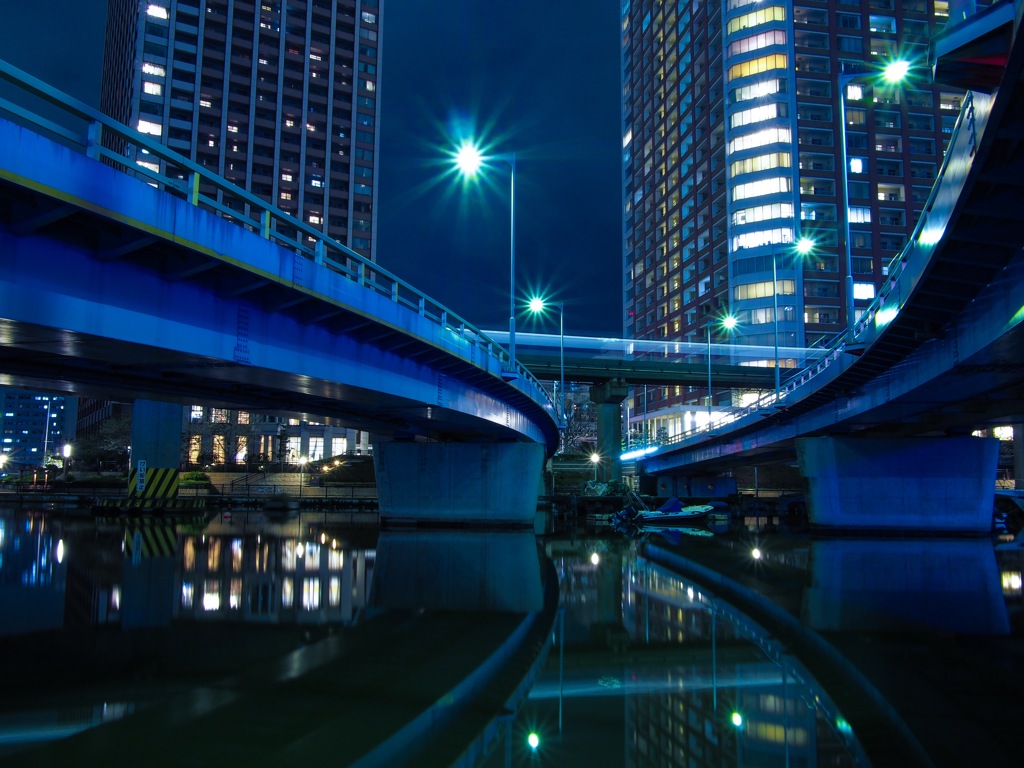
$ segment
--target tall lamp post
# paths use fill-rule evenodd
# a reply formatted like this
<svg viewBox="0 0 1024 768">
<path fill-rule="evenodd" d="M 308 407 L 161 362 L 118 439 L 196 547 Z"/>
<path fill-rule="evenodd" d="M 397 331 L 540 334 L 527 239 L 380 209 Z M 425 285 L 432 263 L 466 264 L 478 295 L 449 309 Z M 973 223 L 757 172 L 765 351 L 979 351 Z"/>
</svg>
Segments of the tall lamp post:
<svg viewBox="0 0 1024 768">
<path fill-rule="evenodd" d="M 778 276 L 777 255 L 775 244 L 772 244 L 772 265 L 774 344 L 774 369 L 775 403 L 780 400 L 780 365 L 779 342 Z M 807 237 L 800 237 L 796 244 L 796 251 L 798 255 L 805 256 L 813 249 L 814 241 Z"/>
<path fill-rule="evenodd" d="M 841 181 L 843 200 L 842 204 L 843 228 L 844 265 L 846 270 L 845 285 L 846 313 L 847 328 L 852 328 L 856 320 L 856 313 L 854 305 L 854 284 L 852 266 L 852 252 L 850 240 L 850 208 L 848 180 L 849 164 L 847 141 L 846 99 L 848 86 L 857 79 L 868 79 L 878 74 L 876 71 L 853 73 L 840 73 L 838 81 L 839 88 L 840 136 L 840 155 L 842 163 Z M 881 72 L 883 78 L 888 84 L 895 85 L 903 81 L 909 73 L 910 64 L 902 60 L 893 60 Z"/>
<path fill-rule="evenodd" d="M 591 454 L 589 459 L 594 466 L 594 481 L 597 482 L 598 478 L 598 467 L 600 463 L 601 459 L 601 455 L 595 452 Z"/>
<path fill-rule="evenodd" d="M 559 387 L 559 418 L 563 429 L 565 425 L 565 389 L 564 356 L 564 303 L 557 302 L 552 305 L 558 308 L 559 316 L 559 368 L 560 372 Z M 531 312 L 538 314 L 543 312 L 547 306 L 543 298 L 536 297 L 531 299 L 528 306 Z"/>
<path fill-rule="evenodd" d="M 708 392 L 707 396 L 708 430 L 711 431 L 713 398 L 712 393 L 712 325 L 714 321 L 714 316 L 709 316 L 707 323 L 707 338 Z M 735 328 L 737 322 L 735 317 L 730 315 L 723 317 L 720 321 L 720 325 L 727 330 L 731 330 Z"/>
<path fill-rule="evenodd" d="M 510 286 L 509 309 L 509 342 L 510 378 L 517 378 L 517 366 L 515 352 L 515 331 L 516 327 L 515 306 L 515 172 L 516 158 L 514 153 L 483 156 L 478 146 L 470 142 L 464 142 L 458 149 L 455 155 L 455 164 L 464 177 L 474 178 L 487 160 L 502 161 L 508 163 L 510 170 Z"/>
<path fill-rule="evenodd" d="M 66 484 L 68 477 L 68 470 L 72 453 L 72 447 L 70 443 L 65 443 L 62 450 L 63 458 L 63 479 Z"/>
</svg>

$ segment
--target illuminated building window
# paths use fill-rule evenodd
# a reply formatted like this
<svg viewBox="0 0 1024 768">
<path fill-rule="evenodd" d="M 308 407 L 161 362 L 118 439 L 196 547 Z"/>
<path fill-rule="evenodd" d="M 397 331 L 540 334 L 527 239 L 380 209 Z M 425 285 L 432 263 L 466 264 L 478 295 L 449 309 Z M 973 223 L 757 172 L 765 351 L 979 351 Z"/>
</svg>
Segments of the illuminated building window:
<svg viewBox="0 0 1024 768">
<path fill-rule="evenodd" d="M 151 135 L 158 136 L 162 135 L 163 128 L 161 124 L 146 120 L 139 119 L 137 126 L 139 132 Z"/>
<path fill-rule="evenodd" d="M 870 208 L 857 206 L 849 208 L 849 223 L 870 223 L 872 219 Z"/>
<path fill-rule="evenodd" d="M 283 570 L 290 572 L 294 571 L 296 567 L 296 542 L 293 540 L 287 540 L 282 543 L 282 566 Z"/>
<path fill-rule="evenodd" d="M 213 537 L 208 540 L 207 549 L 207 571 L 215 571 L 219 569 L 220 565 L 221 541 L 219 538 Z"/>
<path fill-rule="evenodd" d="M 772 78 L 736 88 L 732 92 L 732 100 L 736 103 L 759 98 L 769 95 L 779 93 L 784 93 L 786 89 L 786 84 L 784 80 L 777 78 Z"/>
<path fill-rule="evenodd" d="M 168 19 L 168 12 L 167 8 L 154 3 L 150 3 L 147 8 L 147 16 L 164 20 Z"/>
<path fill-rule="evenodd" d="M 229 593 L 229 610 L 238 610 L 241 608 L 242 586 L 243 583 L 241 578 L 234 578 L 230 580 Z"/>
<path fill-rule="evenodd" d="M 320 606 L 320 582 L 319 578 L 305 578 L 303 582 L 302 608 L 306 610 L 317 610 Z"/>
<path fill-rule="evenodd" d="M 162 84 L 150 81 L 143 81 L 143 89 L 144 93 L 157 96 L 162 95 Z"/>
<path fill-rule="evenodd" d="M 194 585 L 190 582 L 183 582 L 182 585 L 181 604 L 183 608 L 191 609 L 193 607 L 194 595 Z"/>
<path fill-rule="evenodd" d="M 142 70 L 144 74 L 160 77 L 166 77 L 166 71 L 164 67 L 150 62 L 144 62 L 142 66 Z"/>
<path fill-rule="evenodd" d="M 731 118 L 731 127 L 736 128 L 741 127 L 746 125 L 785 116 L 786 112 L 784 104 L 773 103 L 766 105 L 755 107 L 735 113 Z"/>
<path fill-rule="evenodd" d="M 231 570 L 234 572 L 241 572 L 243 564 L 243 541 L 240 539 L 233 539 L 231 542 Z"/>
<path fill-rule="evenodd" d="M 780 167 L 791 167 L 791 157 L 790 153 L 770 153 L 772 154 L 762 155 L 734 162 L 731 166 L 730 172 L 733 177 L 743 174 L 762 171 Z"/>
<path fill-rule="evenodd" d="M 744 233 L 735 236 L 732 241 L 732 246 L 734 250 L 753 248 L 772 244 L 789 243 L 793 242 L 793 231 L 790 227 Z"/>
<path fill-rule="evenodd" d="M 754 197 L 792 191 L 792 180 L 788 177 L 775 177 L 737 185 L 733 188 L 732 195 L 733 202 Z"/>
<path fill-rule="evenodd" d="M 791 143 L 791 131 L 787 128 L 767 128 L 759 131 L 734 138 L 729 142 L 729 155 L 734 152 L 758 147 L 774 143 Z"/>
<path fill-rule="evenodd" d="M 730 66 L 728 72 L 728 80 L 755 75 L 777 69 L 786 69 L 788 65 L 788 57 L 783 54 L 772 54 Z"/>
<path fill-rule="evenodd" d="M 334 575 L 329 582 L 329 603 L 330 607 L 338 607 L 340 604 L 341 582 L 340 578 Z"/>
<path fill-rule="evenodd" d="M 344 558 L 343 551 L 339 549 L 332 549 L 329 551 L 328 562 L 328 570 L 340 570 L 344 564 Z"/>
<path fill-rule="evenodd" d="M 214 579 L 204 581 L 203 608 L 204 611 L 216 611 L 220 609 L 220 586 L 219 581 Z"/>
<path fill-rule="evenodd" d="M 728 55 L 732 55 L 745 53 L 774 45 L 785 45 L 787 41 L 786 32 L 782 30 L 772 30 L 767 32 L 762 33 L 739 39 L 729 44 L 728 51 Z"/>
<path fill-rule="evenodd" d="M 287 577 L 282 580 L 281 588 L 282 608 L 291 608 L 294 604 L 294 581 L 292 577 Z"/>
<path fill-rule="evenodd" d="M 736 285 L 734 288 L 734 300 L 740 300 L 766 298 L 772 296 L 772 283 L 770 280 L 761 282 Z M 796 284 L 794 280 L 790 279 L 780 279 L 778 282 L 778 295 L 795 295 L 796 291 Z"/>
<path fill-rule="evenodd" d="M 732 225 L 739 225 L 758 222 L 766 220 L 794 218 L 794 206 L 790 203 L 778 203 L 768 205 L 756 206 L 735 211 L 732 215 Z"/>
<path fill-rule="evenodd" d="M 320 557 L 320 545 L 314 542 L 305 544 L 304 551 L 304 567 L 306 571 L 313 571 L 319 569 Z"/>
<path fill-rule="evenodd" d="M 185 538 L 183 542 L 182 555 L 182 562 L 183 570 L 187 572 L 193 571 L 195 568 L 196 553 L 195 538 L 190 536 Z"/>
<path fill-rule="evenodd" d="M 853 287 L 854 289 L 854 300 L 870 300 L 874 299 L 876 291 L 873 283 L 855 282 Z"/>
<path fill-rule="evenodd" d="M 773 6 L 742 15 L 730 20 L 727 25 L 727 34 L 730 35 L 738 31 L 774 21 L 785 21 L 786 16 L 784 7 L 778 6 Z"/>
</svg>

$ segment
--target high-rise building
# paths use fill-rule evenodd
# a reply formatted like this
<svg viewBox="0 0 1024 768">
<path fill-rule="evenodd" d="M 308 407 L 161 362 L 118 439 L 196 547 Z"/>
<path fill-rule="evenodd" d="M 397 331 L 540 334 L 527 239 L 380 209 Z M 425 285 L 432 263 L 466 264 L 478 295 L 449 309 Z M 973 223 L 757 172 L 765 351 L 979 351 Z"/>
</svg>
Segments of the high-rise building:
<svg viewBox="0 0 1024 768">
<path fill-rule="evenodd" d="M 368 258 L 374 258 L 380 16 L 380 0 L 261 0 L 109 0 L 101 109 L 116 119 L 148 135 Z M 327 458 L 366 445 L 365 436 L 321 425 L 195 406 L 184 409 L 183 464 L 249 464 L 260 461 Z M 120 147 L 145 168 L 165 173 L 154 157 L 132 147 Z M 200 187 L 201 195 L 222 197 L 214 185 Z M 278 225 L 277 234 L 295 239 L 298 233 Z"/>
<path fill-rule="evenodd" d="M 380 27 L 379 0 L 261 0 L 110 0 L 100 106 L 107 114 L 143 132 L 367 257 L 373 257 L 378 104 L 377 91 Z M 160 171 L 153 158 L 140 153 L 135 160 Z M 212 186 L 204 194 L 218 195 Z"/>
<path fill-rule="evenodd" d="M 624 336 L 631 338 L 727 342 L 718 322 L 727 314 L 737 321 L 731 341 L 765 347 L 765 356 L 753 365 L 791 367 L 796 359 L 774 359 L 776 332 L 779 348 L 812 346 L 844 329 L 850 313 L 866 308 L 887 276 L 888 262 L 904 247 L 927 199 L 959 112 L 961 93 L 930 83 L 929 36 L 946 24 L 949 3 L 944 0 L 733 0 L 669 3 L 658 0 L 628 0 L 622 5 Z M 649 387 L 647 403 L 633 402 L 632 414 L 647 414 L 646 435 L 681 433 L 707 418 L 707 386 Z M 896 60 L 910 63 L 909 75 L 900 82 L 885 81 L 881 70 Z M 713 392 L 716 405 L 740 404 L 744 392 Z M 795 245 L 803 237 L 811 250 L 800 256 Z"/>
<path fill-rule="evenodd" d="M 0 471 L 15 471 L 22 468 L 40 467 L 52 462 L 60 465 L 63 461 L 63 448 L 70 441 L 74 440 L 77 414 L 77 398 L 40 392 L 0 387 L 0 430 L 2 434 L 0 448 L 3 460 L 0 464 Z"/>
</svg>

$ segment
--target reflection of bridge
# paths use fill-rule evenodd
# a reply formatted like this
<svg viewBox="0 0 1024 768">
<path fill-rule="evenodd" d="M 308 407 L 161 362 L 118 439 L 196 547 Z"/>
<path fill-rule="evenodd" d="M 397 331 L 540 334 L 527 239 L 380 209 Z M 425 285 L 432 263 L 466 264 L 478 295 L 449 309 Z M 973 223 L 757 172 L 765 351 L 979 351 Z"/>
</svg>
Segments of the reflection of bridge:
<svg viewBox="0 0 1024 768">
<path fill-rule="evenodd" d="M 644 461 L 647 472 L 658 475 L 662 493 L 687 494 L 695 477 L 713 475 L 742 464 L 798 460 L 810 487 L 809 506 L 813 523 L 827 525 L 987 531 L 990 527 L 997 454 L 996 441 L 968 437 L 972 430 L 1024 420 L 1024 370 L 1019 363 L 1024 353 L 1024 261 L 1019 220 L 1024 178 L 1024 92 L 1021 75 L 1024 46 L 1016 40 L 1022 4 L 1008 1 L 953 26 L 935 40 L 937 77 L 947 76 L 949 84 L 976 90 L 968 96 L 936 182 L 910 243 L 889 265 L 889 279 L 871 306 L 820 360 L 789 375 L 778 401 L 773 393 L 704 432 L 687 435 Z"/>
<path fill-rule="evenodd" d="M 490 521 L 533 521 L 534 499 L 521 488 L 521 474 L 539 476 L 544 457 L 557 446 L 558 430 L 551 401 L 528 371 L 511 367 L 506 353 L 482 332 L 375 264 L 157 143 L 0 61 L 0 76 L 60 108 L 69 125 L 57 125 L 20 107 L 5 105 L 21 125 L 0 120 L 0 307 L 2 384 L 134 401 L 132 451 L 136 477 L 128 493 L 157 500 L 179 464 L 181 404 L 199 400 L 210 405 L 331 419 L 374 433 L 383 449 L 376 452 L 383 507 L 409 517 L 425 504 L 412 465 L 429 477 L 436 506 L 427 516 L 479 516 L 487 508 Z M 106 147 L 127 144 L 145 150 L 150 161 L 141 166 Z M 411 442 L 414 435 L 433 439 L 431 443 Z M 459 465 L 458 483 L 447 467 Z"/>
</svg>

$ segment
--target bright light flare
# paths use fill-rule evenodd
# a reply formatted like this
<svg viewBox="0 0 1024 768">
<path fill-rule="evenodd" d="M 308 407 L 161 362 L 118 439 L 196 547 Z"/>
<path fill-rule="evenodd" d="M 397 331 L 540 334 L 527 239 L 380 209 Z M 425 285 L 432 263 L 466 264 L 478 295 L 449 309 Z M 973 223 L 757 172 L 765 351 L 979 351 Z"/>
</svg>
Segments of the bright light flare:
<svg viewBox="0 0 1024 768">
<path fill-rule="evenodd" d="M 815 241 L 811 238 L 806 236 L 801 236 L 797 242 L 796 247 L 797 253 L 802 256 L 808 255 L 813 249 L 815 245 Z"/>
<path fill-rule="evenodd" d="M 760 560 L 762 556 L 762 551 L 756 547 L 751 550 L 751 555 L 754 560 Z"/>
<path fill-rule="evenodd" d="M 731 716 L 731 721 L 734 726 L 738 728 L 742 727 L 743 723 L 743 719 L 742 715 L 738 712 L 733 712 Z"/>
<path fill-rule="evenodd" d="M 543 299 L 538 297 L 530 299 L 528 306 L 530 312 L 535 313 L 542 312 L 545 308 L 545 303 Z"/>
<path fill-rule="evenodd" d="M 590 560 L 593 566 L 599 565 L 600 559 L 599 554 L 596 552 L 592 553 Z"/>
<path fill-rule="evenodd" d="M 733 316 L 730 315 L 723 318 L 721 322 L 722 327 L 728 330 L 732 330 L 736 327 L 738 320 Z"/>
<path fill-rule="evenodd" d="M 899 83 L 905 79 L 909 72 L 910 66 L 909 62 L 901 60 L 897 60 L 888 64 L 883 71 L 883 76 L 886 82 L 893 84 Z"/>
<path fill-rule="evenodd" d="M 528 734 L 527 742 L 532 750 L 536 751 L 539 746 L 540 740 L 538 735 L 535 731 Z"/>
<path fill-rule="evenodd" d="M 455 163 L 459 170 L 464 176 L 471 177 L 475 176 L 479 171 L 483 162 L 483 157 L 478 147 L 470 142 L 464 142 L 457 151 L 455 157 Z"/>
</svg>

